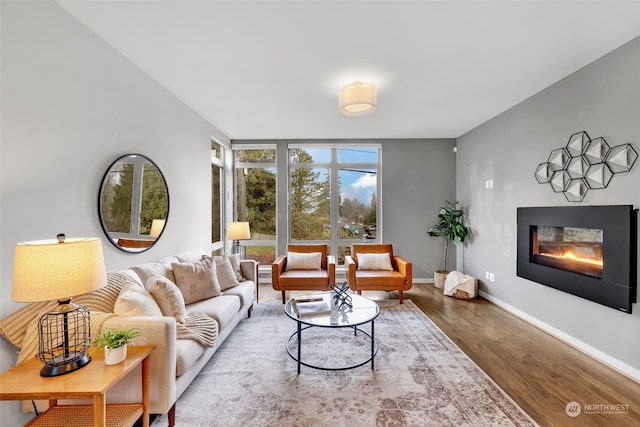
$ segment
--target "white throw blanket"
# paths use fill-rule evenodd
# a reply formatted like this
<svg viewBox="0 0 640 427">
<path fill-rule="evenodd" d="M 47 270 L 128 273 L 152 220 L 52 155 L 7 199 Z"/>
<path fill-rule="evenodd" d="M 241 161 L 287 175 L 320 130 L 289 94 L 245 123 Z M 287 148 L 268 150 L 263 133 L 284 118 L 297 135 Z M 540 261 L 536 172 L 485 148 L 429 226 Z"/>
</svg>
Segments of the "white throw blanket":
<svg viewBox="0 0 640 427">
<path fill-rule="evenodd" d="M 473 276 L 469 276 L 457 271 L 453 271 L 448 274 L 446 278 L 443 291 L 445 295 L 453 296 L 457 290 L 466 291 L 470 296 L 475 294 L 475 285 L 474 283 L 475 279 Z"/>
</svg>

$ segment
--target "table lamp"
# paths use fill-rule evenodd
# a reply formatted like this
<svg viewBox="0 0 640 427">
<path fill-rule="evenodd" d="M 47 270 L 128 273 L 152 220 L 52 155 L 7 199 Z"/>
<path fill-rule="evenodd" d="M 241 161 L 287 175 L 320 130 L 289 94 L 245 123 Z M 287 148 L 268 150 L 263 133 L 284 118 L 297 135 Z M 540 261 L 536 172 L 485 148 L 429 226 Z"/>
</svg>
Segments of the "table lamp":
<svg viewBox="0 0 640 427">
<path fill-rule="evenodd" d="M 165 219 L 153 219 L 150 231 L 150 237 L 154 237 L 155 238 L 159 237 L 163 230 L 165 225 L 166 221 Z"/>
<path fill-rule="evenodd" d="M 107 284 L 106 274 L 101 241 L 99 238 L 81 238 L 65 239 L 65 234 L 59 234 L 56 240 L 46 240 L 17 243 L 15 250 L 14 272 L 12 294 L 12 300 L 18 302 L 33 302 L 57 300 L 59 304 L 39 318 L 39 342 L 38 357 L 44 365 L 40 373 L 43 377 L 57 376 L 74 371 L 89 363 L 91 359 L 87 352 L 90 340 L 90 315 L 87 307 L 71 303 L 71 297 L 86 293 L 101 288 Z"/>
<path fill-rule="evenodd" d="M 247 222 L 232 222 L 227 224 L 227 239 L 236 241 L 232 247 L 232 254 L 237 254 L 240 260 L 244 259 L 245 253 L 245 248 L 241 246 L 239 240 L 251 239 L 249 223 Z"/>
</svg>

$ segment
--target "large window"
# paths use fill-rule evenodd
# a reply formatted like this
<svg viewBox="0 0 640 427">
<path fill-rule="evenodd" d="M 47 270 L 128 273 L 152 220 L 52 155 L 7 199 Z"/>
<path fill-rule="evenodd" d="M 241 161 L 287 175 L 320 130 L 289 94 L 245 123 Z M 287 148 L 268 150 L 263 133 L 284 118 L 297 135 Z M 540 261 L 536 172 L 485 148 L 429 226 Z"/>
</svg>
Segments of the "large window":
<svg viewBox="0 0 640 427">
<path fill-rule="evenodd" d="M 350 253 L 350 245 L 355 242 L 364 241 L 377 242 L 380 234 L 380 224 L 377 208 L 380 190 L 378 172 L 380 165 L 380 146 L 364 145 L 345 145 L 335 146 L 290 144 L 289 152 L 289 240 L 301 243 L 328 243 L 340 266 L 344 263 L 344 257 Z"/>
<path fill-rule="evenodd" d="M 212 194 L 211 199 L 212 203 L 211 210 L 211 221 L 212 225 L 211 232 L 211 237 L 212 249 L 221 249 L 223 245 L 222 233 L 223 227 L 223 200 L 221 196 L 224 192 L 223 187 L 224 182 L 223 167 L 223 146 L 212 140 L 211 147 L 211 160 Z"/>
<path fill-rule="evenodd" d="M 241 242 L 245 247 L 245 257 L 259 261 L 263 265 L 269 265 L 275 260 L 276 252 L 276 165 L 276 147 L 263 145 L 257 146 L 242 145 L 234 147 L 235 161 L 236 199 L 235 221 L 249 221 L 251 233 L 251 240 Z"/>
</svg>

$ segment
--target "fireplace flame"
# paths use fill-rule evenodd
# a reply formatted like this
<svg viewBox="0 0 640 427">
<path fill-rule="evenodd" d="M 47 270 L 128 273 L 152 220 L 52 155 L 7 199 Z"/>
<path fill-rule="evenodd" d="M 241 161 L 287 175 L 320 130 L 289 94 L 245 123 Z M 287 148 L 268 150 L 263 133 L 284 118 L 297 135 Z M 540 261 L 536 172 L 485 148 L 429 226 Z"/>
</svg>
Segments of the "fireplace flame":
<svg viewBox="0 0 640 427">
<path fill-rule="evenodd" d="M 601 259 L 585 257 L 581 256 L 570 250 L 569 250 L 559 255 L 557 254 L 544 253 L 540 255 L 542 255 L 553 258 L 573 261 L 585 264 L 596 266 L 602 268 L 603 266 L 603 260 Z"/>
</svg>

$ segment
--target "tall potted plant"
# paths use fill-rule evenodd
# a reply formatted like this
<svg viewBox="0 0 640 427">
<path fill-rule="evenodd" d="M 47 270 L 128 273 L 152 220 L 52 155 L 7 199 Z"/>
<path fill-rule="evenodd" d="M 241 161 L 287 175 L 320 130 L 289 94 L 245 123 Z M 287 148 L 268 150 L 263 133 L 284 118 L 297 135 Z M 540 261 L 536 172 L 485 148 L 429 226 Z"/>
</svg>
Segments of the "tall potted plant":
<svg viewBox="0 0 640 427">
<path fill-rule="evenodd" d="M 434 284 L 440 289 L 444 287 L 444 281 L 448 273 L 447 264 L 447 258 L 449 243 L 453 243 L 456 245 L 463 243 L 465 238 L 469 234 L 469 229 L 462 223 L 463 211 L 460 207 L 460 201 L 450 202 L 445 200 L 445 205 L 441 207 L 438 215 L 436 224 L 427 231 L 430 236 L 442 237 L 444 244 L 444 270 L 436 270 L 434 273 Z"/>
</svg>

